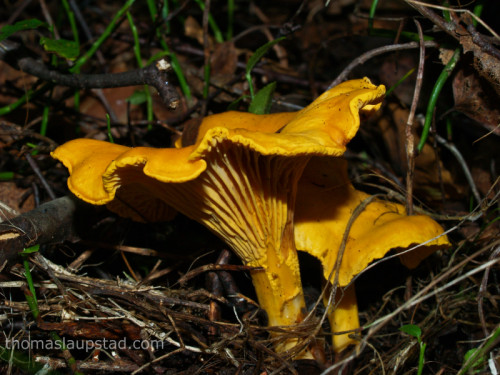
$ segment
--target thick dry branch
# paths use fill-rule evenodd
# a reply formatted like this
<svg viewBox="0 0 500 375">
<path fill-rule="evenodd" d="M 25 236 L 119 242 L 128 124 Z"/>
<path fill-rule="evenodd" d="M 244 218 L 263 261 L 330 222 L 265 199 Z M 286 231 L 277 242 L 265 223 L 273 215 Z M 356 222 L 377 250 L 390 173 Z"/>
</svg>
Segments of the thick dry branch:
<svg viewBox="0 0 500 375">
<path fill-rule="evenodd" d="M 28 247 L 38 244 L 57 243 L 78 238 L 75 221 L 73 219 L 76 208 L 82 204 L 72 197 L 65 196 L 43 204 L 37 208 L 7 221 L 0 223 L 0 271 L 9 262 L 16 258 L 19 252 Z"/>
<path fill-rule="evenodd" d="M 166 59 L 160 59 L 141 69 L 136 69 L 120 73 L 96 74 L 70 74 L 62 73 L 56 70 L 50 69 L 42 62 L 31 54 L 29 50 L 23 49 L 15 42 L 9 41 L 3 41 L 0 46 L 0 58 L 10 65 L 14 68 L 35 76 L 45 81 L 72 88 L 79 89 L 111 88 L 140 85 L 149 85 L 155 88 L 166 105 L 171 109 L 175 109 L 178 105 L 179 99 L 178 95 L 174 87 L 169 83 L 168 76 L 171 66 Z"/>
</svg>

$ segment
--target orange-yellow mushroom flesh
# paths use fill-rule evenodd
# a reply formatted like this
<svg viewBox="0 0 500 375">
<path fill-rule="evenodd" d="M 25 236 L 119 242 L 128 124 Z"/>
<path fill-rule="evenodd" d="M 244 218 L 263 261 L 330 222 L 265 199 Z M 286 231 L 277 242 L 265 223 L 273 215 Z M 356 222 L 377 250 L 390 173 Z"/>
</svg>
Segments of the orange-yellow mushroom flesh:
<svg viewBox="0 0 500 375">
<path fill-rule="evenodd" d="M 205 225 L 227 243 L 245 264 L 261 268 L 251 273 L 260 306 L 267 311 L 270 325 L 289 326 L 300 322 L 306 313 L 293 231 L 297 184 L 310 158 L 318 155 L 334 158 L 342 155 L 349 140 L 355 135 L 360 123 L 360 112 L 370 113 L 378 109 L 385 92 L 384 87 L 371 84 L 367 78 L 347 82 L 329 90 L 303 110 L 292 113 L 265 115 L 230 112 L 206 117 L 201 124 L 195 144 L 189 146 L 165 149 L 156 149 L 144 147 L 130 148 L 87 139 L 71 141 L 55 150 L 53 156 L 64 163 L 71 173 L 67 185 L 75 195 L 92 204 L 105 204 L 120 215 L 143 221 L 165 219 L 172 208 Z M 291 345 L 282 345 L 279 350 L 287 350 Z"/>
</svg>

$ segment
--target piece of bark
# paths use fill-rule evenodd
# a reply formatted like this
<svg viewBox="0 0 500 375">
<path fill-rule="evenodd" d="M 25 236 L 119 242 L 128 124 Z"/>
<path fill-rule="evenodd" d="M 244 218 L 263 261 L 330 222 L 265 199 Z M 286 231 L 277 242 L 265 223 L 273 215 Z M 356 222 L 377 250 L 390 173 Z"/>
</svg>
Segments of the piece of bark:
<svg viewBox="0 0 500 375">
<path fill-rule="evenodd" d="M 36 208 L 23 214 L 4 222 L 0 223 L 0 272 L 8 264 L 16 259 L 19 253 L 26 248 L 38 244 L 60 243 L 66 240 L 74 240 L 78 239 L 74 217 L 76 209 L 83 204 L 78 202 L 76 198 L 68 196 L 64 196 L 43 204 Z"/>
</svg>

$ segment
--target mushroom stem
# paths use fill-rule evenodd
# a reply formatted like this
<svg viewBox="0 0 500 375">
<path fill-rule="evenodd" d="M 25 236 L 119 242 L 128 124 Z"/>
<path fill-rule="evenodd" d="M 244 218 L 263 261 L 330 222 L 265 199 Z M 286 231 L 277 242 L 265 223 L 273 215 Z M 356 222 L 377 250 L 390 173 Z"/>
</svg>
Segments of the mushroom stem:
<svg viewBox="0 0 500 375">
<path fill-rule="evenodd" d="M 245 264 L 259 269 L 252 272 L 252 278 L 259 304 L 267 313 L 269 326 L 288 326 L 298 324 L 304 319 L 306 310 L 293 231 L 294 225 L 293 221 L 298 181 L 310 157 L 306 156 L 292 158 L 260 155 L 244 147 L 236 147 L 226 142 L 220 142 L 217 147 L 210 150 L 211 161 L 194 186 L 194 181 L 170 190 L 177 195 L 169 200 L 173 207 L 205 225 L 226 242 Z M 298 338 L 284 340 L 275 346 L 275 350 L 280 353 L 290 349 L 298 343 Z M 300 358 L 311 358 L 307 350 L 300 354 Z M 194 192 L 187 200 L 183 197 L 187 191 Z"/>
<path fill-rule="evenodd" d="M 326 292 L 323 297 L 324 304 L 328 307 L 327 312 L 331 330 L 332 333 L 341 332 L 352 331 L 359 328 L 359 322 L 357 302 L 354 283 L 353 283 L 346 287 L 337 287 L 335 295 L 335 301 L 330 301 L 330 297 L 332 290 L 332 285 L 328 283 Z M 350 332 L 345 334 L 334 334 L 332 337 L 332 344 L 335 351 L 340 352 L 350 345 L 358 343 L 357 341 L 349 337 L 354 332 Z"/>
<path fill-rule="evenodd" d="M 266 256 L 267 261 L 262 269 L 251 272 L 252 278 L 260 306 L 268 313 L 268 326 L 292 327 L 303 321 L 307 313 L 303 291 L 301 287 L 301 280 L 298 259 L 294 241 L 293 224 L 293 201 L 288 206 L 287 219 L 282 232 L 279 248 L 272 244 L 262 251 Z M 296 346 L 300 342 L 296 336 L 279 342 L 276 346 L 277 352 L 283 352 Z M 307 348 L 294 358 L 298 359 L 313 358 L 310 352 Z"/>
</svg>

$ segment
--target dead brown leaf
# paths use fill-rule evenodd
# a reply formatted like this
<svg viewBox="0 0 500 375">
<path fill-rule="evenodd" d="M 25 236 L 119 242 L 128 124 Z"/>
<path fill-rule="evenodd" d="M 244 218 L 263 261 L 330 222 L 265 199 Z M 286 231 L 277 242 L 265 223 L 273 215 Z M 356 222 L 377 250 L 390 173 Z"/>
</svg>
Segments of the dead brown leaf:
<svg viewBox="0 0 500 375">
<path fill-rule="evenodd" d="M 221 85 L 229 83 L 234 77 L 237 68 L 238 56 L 238 52 L 235 47 L 233 42 L 230 41 L 222 43 L 215 44 L 215 49 L 211 57 L 211 80 L 212 80 Z"/>
<path fill-rule="evenodd" d="M 28 189 L 18 187 L 15 182 L 10 181 L 0 182 L 0 192 L 1 202 L 5 205 L 9 207 L 14 211 L 18 213 L 26 212 L 32 210 L 35 206 L 33 193 L 29 197 L 23 202 L 24 197 Z M 18 216 L 13 212 L 1 209 L 0 219 L 2 220 L 9 219 Z"/>
<path fill-rule="evenodd" d="M 188 16 L 185 21 L 184 26 L 184 31 L 186 36 L 196 39 L 198 43 L 202 46 L 204 45 L 203 33 L 203 29 L 199 23 L 194 17 L 190 16 Z M 210 46 L 213 42 L 210 37 L 209 40 Z"/>
<path fill-rule="evenodd" d="M 470 35 L 464 35 L 459 38 L 460 43 L 463 47 L 464 53 L 471 52 L 474 54 L 474 66 L 479 74 L 484 78 L 489 81 L 496 92 L 500 95 L 500 60 L 492 54 L 484 51 L 482 47 L 475 43 L 474 38 Z"/>
<path fill-rule="evenodd" d="M 417 196 L 425 197 L 428 201 L 438 201 L 444 198 L 448 199 L 463 194 L 464 189 L 456 183 L 450 171 L 446 169 L 441 160 L 436 156 L 436 152 L 430 144 L 426 144 L 421 152 L 415 159 L 414 187 Z M 395 103 L 390 103 L 388 107 L 392 115 L 392 121 L 385 119 L 379 122 L 379 126 L 392 163 L 401 171 L 405 171 L 407 163 L 406 158 L 405 144 L 406 136 L 406 126 L 409 110 L 401 107 Z M 443 185 L 445 197 L 442 197 L 441 188 L 441 184 Z M 419 137 L 415 135 L 416 143 Z"/>
<path fill-rule="evenodd" d="M 500 129 L 498 126 L 500 122 L 500 110 L 498 103 L 500 99 L 487 83 L 486 84 L 479 74 L 471 69 L 467 71 L 461 68 L 454 77 L 452 86 L 455 103 L 455 108 L 480 124 L 489 131 L 491 131 L 500 136 Z"/>
</svg>

